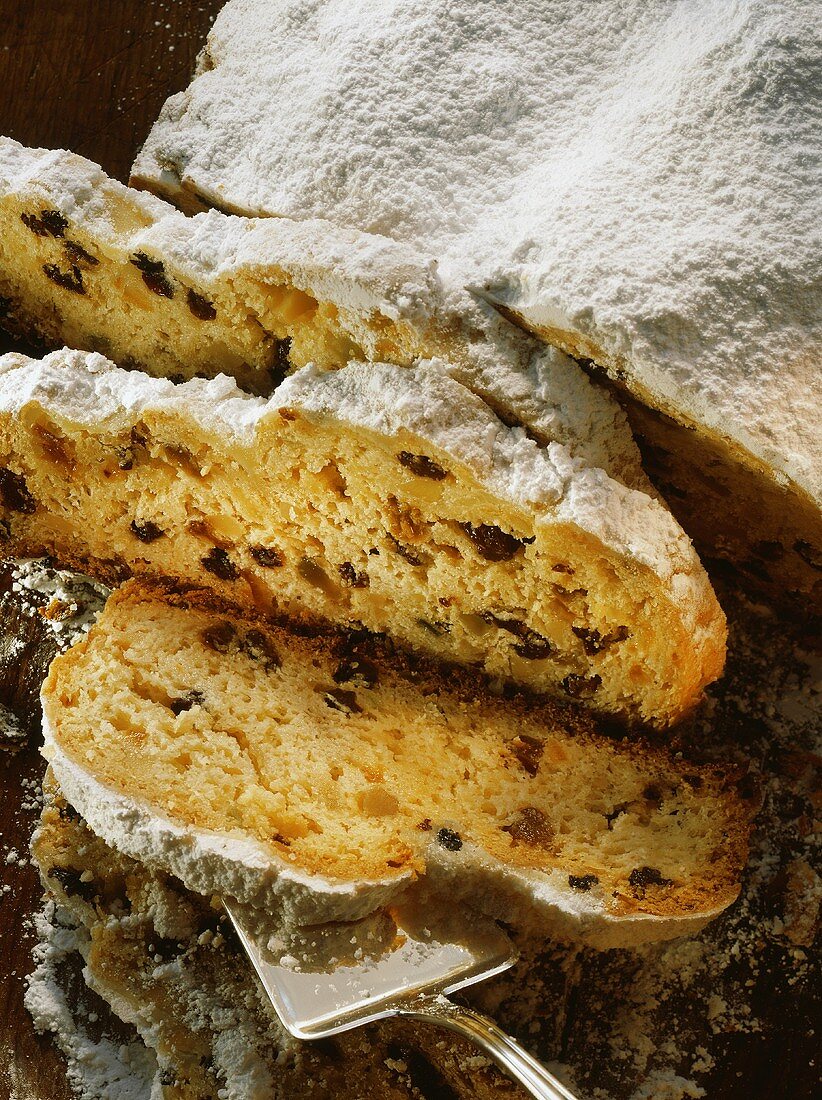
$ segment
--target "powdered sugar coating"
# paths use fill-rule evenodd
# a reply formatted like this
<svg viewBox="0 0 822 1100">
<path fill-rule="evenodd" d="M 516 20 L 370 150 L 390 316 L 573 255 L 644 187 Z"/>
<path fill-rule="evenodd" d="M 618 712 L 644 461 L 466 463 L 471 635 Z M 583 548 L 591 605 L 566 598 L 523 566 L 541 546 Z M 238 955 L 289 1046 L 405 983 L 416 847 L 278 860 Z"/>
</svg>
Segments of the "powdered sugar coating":
<svg viewBox="0 0 822 1100">
<path fill-rule="evenodd" d="M 756 0 L 742 4 L 605 1 L 595 9 L 566 0 L 455 0 L 331 3 L 327 0 L 232 0 L 217 19 L 198 76 L 187 91 L 169 100 L 135 168 L 135 178 L 194 189 L 233 209 L 301 218 L 317 216 L 413 242 L 441 258 L 445 280 L 470 285 L 523 315 L 530 324 L 580 335 L 647 400 L 728 441 L 820 500 L 822 449 L 818 360 L 822 326 L 818 275 L 822 213 L 816 91 L 822 79 L 817 7 L 811 0 L 775 5 Z"/>
<path fill-rule="evenodd" d="M 67 1061 L 67 1078 L 74 1094 L 82 1100 L 97 1100 L 101 1097 L 115 1097 L 119 1100 L 159 1100 L 161 1094 L 156 1056 L 136 1036 L 130 1043 L 99 1033 L 98 1017 L 83 1002 L 67 981 L 73 956 L 84 949 L 88 950 L 88 934 L 84 928 L 77 927 L 70 914 L 50 901 L 46 901 L 43 910 L 33 918 L 39 941 L 33 954 L 36 969 L 26 978 L 25 1005 L 38 1032 L 51 1032 Z"/>
</svg>

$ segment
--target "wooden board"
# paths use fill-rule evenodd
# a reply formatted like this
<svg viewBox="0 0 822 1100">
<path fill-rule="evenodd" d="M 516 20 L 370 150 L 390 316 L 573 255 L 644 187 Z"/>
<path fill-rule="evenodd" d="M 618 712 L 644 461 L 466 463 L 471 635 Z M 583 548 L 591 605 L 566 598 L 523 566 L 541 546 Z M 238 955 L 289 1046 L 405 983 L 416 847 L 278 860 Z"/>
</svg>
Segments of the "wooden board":
<svg viewBox="0 0 822 1100">
<path fill-rule="evenodd" d="M 223 0 L 0 0 L 0 131 L 28 145 L 69 148 L 100 163 L 108 173 L 126 182 L 133 158 L 167 96 L 187 85 L 196 55 Z M 29 921 L 39 905 L 41 889 L 34 869 L 0 862 L 0 885 L 11 884 L 12 893 L 0 895 L 0 1100 L 67 1100 L 72 1095 L 65 1080 L 65 1064 L 50 1039 L 37 1036 L 22 1002 L 24 975 L 31 971 L 32 932 Z M 24 645 L 22 652 L 4 654 L 0 641 L 0 700 L 33 717 L 47 636 L 31 619 L 10 620 L 12 604 L 0 605 L 5 637 L 16 636 Z M 23 785 L 41 776 L 44 764 L 33 747 L 10 758 L 0 758 L 0 834 L 3 854 L 10 848 L 25 853 L 36 815 Z"/>
</svg>

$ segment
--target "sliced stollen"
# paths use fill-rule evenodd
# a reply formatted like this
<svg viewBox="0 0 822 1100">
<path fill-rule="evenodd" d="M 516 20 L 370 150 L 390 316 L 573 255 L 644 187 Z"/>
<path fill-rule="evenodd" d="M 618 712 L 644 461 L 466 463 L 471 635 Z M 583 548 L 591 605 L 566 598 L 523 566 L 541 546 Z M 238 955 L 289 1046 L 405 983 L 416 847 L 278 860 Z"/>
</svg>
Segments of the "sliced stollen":
<svg viewBox="0 0 822 1100">
<path fill-rule="evenodd" d="M 422 879 L 430 896 L 468 902 L 513 924 L 605 946 L 668 938 L 700 927 L 735 899 L 745 858 L 751 806 L 736 792 L 739 770 L 688 764 L 657 748 L 605 738 L 569 704 L 530 703 L 523 695 L 502 699 L 485 691 L 472 676 L 388 658 L 381 642 L 358 635 L 335 639 L 305 636 L 225 615 L 185 594 L 132 581 L 113 594 L 88 637 L 54 660 L 42 691 L 44 750 L 64 795 L 99 837 L 127 855 L 177 875 L 191 890 L 232 896 L 295 924 L 360 918 Z"/>
<path fill-rule="evenodd" d="M 212 900 L 184 889 L 178 880 L 119 853 L 96 837 L 46 774 L 44 809 L 31 847 L 46 891 L 60 904 L 60 944 L 65 943 L 67 915 L 79 923 L 77 946 L 82 955 L 84 979 L 121 1019 L 136 1026 L 143 1040 L 157 1055 L 159 1070 L 154 1083 L 153 1100 L 364 1100 L 522 1100 L 522 1090 L 476 1055 L 476 1049 L 441 1029 L 406 1021 L 389 1021 L 348 1032 L 323 1043 L 292 1040 L 279 1023 L 224 912 Z M 42 1023 L 41 999 L 27 995 L 27 1005 Z"/>
<path fill-rule="evenodd" d="M 676 514 L 705 551 L 734 560 L 746 576 L 807 605 L 822 600 L 822 442 L 820 224 L 818 89 L 822 79 L 816 2 L 722 4 L 601 0 L 593 35 L 588 7 L 573 0 L 429 0 L 376 0 L 353 7 L 345 0 L 231 0 L 218 15 L 190 87 L 169 99 L 134 167 L 132 179 L 193 208 L 208 203 L 244 213 L 318 217 L 412 242 L 439 259 L 452 278 L 486 295 L 519 321 L 573 355 L 593 360 L 631 400 L 629 415 Z"/>
<path fill-rule="evenodd" d="M 55 347 L 68 346 L 103 353 L 122 366 L 178 379 L 226 373 L 251 392 L 268 394 L 288 372 L 309 363 L 336 368 L 351 360 L 383 360 L 406 365 L 421 357 L 443 356 L 463 383 L 486 398 L 508 422 L 524 424 L 541 442 L 560 441 L 591 464 L 637 488 L 649 488 L 621 407 L 567 357 L 531 338 L 463 291 L 444 292 L 434 262 L 404 243 L 315 220 L 250 219 L 211 212 L 190 218 L 152 195 L 125 187 L 92 162 L 63 150 L 31 149 L 0 136 L 0 315 L 5 328 Z"/>
<path fill-rule="evenodd" d="M 130 573 L 159 575 L 214 589 L 223 599 L 265 615 L 328 621 L 388 633 L 405 647 L 477 667 L 495 677 L 577 697 L 623 718 L 665 727 L 688 711 L 723 667 L 725 620 L 690 542 L 660 503 L 575 460 L 559 443 L 540 448 L 522 429 L 509 427 L 435 361 L 408 367 L 354 363 L 333 372 L 307 367 L 285 380 L 268 400 L 244 394 L 226 377 L 177 384 L 117 368 L 99 355 L 63 350 L 38 362 L 12 353 L 0 359 L 0 506 L 7 554 L 48 554 L 109 581 Z"/>
</svg>

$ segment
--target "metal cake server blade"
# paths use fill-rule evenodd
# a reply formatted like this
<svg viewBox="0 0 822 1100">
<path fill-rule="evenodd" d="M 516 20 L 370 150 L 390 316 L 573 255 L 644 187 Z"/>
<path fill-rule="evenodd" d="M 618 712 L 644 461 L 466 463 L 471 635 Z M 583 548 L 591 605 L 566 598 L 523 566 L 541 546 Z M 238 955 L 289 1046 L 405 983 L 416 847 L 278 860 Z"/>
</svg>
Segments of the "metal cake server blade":
<svg viewBox="0 0 822 1100">
<path fill-rule="evenodd" d="M 433 915 L 430 908 L 407 903 L 356 922 L 303 928 L 285 944 L 260 932 L 256 912 L 225 898 L 222 902 L 281 1022 L 294 1037 L 307 1040 L 323 1038 L 393 1015 L 434 1023 L 468 1037 L 500 1067 L 540 1100 L 576 1100 L 572 1093 L 543 1066 L 491 1020 L 480 1013 L 449 1001 L 446 995 L 503 972 L 514 964 L 518 953 L 508 936 L 492 921 L 468 918 L 464 912 L 454 911 Z"/>
</svg>

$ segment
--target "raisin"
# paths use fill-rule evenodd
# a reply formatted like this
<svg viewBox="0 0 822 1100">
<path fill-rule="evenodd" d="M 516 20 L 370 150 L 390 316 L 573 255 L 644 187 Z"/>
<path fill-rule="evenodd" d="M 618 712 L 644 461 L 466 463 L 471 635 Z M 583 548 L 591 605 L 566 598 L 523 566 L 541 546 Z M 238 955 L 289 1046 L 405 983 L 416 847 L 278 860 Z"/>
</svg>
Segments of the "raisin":
<svg viewBox="0 0 822 1100">
<path fill-rule="evenodd" d="M 39 439 L 42 450 L 45 456 L 56 465 L 64 467 L 69 472 L 73 471 L 75 464 L 75 457 L 67 440 L 40 425 L 35 425 L 33 430 Z"/>
<path fill-rule="evenodd" d="M 799 556 L 809 565 L 813 568 L 818 570 L 822 570 L 822 553 L 809 542 L 799 539 L 794 544 L 794 549 Z"/>
<path fill-rule="evenodd" d="M 418 477 L 423 477 L 438 481 L 444 480 L 448 475 L 447 471 L 427 456 L 423 455 L 417 455 L 407 451 L 402 451 L 397 456 L 399 463 Z"/>
<path fill-rule="evenodd" d="M 648 866 L 644 866 L 633 869 L 629 876 L 629 881 L 630 885 L 636 888 L 644 888 L 650 885 L 660 886 L 673 885 L 673 880 L 663 877 L 661 873 L 658 869 Z"/>
<path fill-rule="evenodd" d="M 187 302 L 189 310 L 198 320 L 205 321 L 209 321 L 216 318 L 217 312 L 212 303 L 192 289 L 187 290 Z"/>
<path fill-rule="evenodd" d="M 201 558 L 202 567 L 220 579 L 228 581 L 233 581 L 239 579 L 240 571 L 230 558 L 226 550 L 220 547 L 213 547 L 205 557 Z"/>
<path fill-rule="evenodd" d="M 429 565 L 432 559 L 429 554 L 414 547 L 400 543 L 393 535 L 389 534 L 388 537 L 395 552 L 410 564 L 414 566 L 424 566 Z"/>
<path fill-rule="evenodd" d="M 586 892 L 599 883 L 599 879 L 597 875 L 591 873 L 580 876 L 569 874 L 568 879 L 569 886 L 573 889 Z"/>
<path fill-rule="evenodd" d="M 99 265 L 99 260 L 91 254 L 78 243 L 66 240 L 63 245 L 63 249 L 69 260 L 72 264 L 82 268 L 94 267 Z"/>
<path fill-rule="evenodd" d="M 25 213 L 21 214 L 21 219 L 26 227 L 36 235 L 41 237 L 50 236 L 57 238 L 62 238 L 69 223 L 59 210 L 51 209 L 41 210 L 40 216 Z"/>
<path fill-rule="evenodd" d="M 240 645 L 240 650 L 253 659 L 265 662 L 265 666 L 269 670 L 280 667 L 281 661 L 278 653 L 271 640 L 262 630 L 252 629 L 246 633 Z"/>
<path fill-rule="evenodd" d="M 626 812 L 628 804 L 627 802 L 622 802 L 622 803 L 615 805 L 612 811 L 604 815 L 606 820 L 608 830 L 613 831 L 613 822 L 620 816 Z"/>
<path fill-rule="evenodd" d="M 274 387 L 279 385 L 289 373 L 291 369 L 290 353 L 292 342 L 290 337 L 274 340 L 274 360 L 269 370 Z M 290 419 L 286 414 L 289 410 L 280 410 L 280 414 L 283 419 Z"/>
<path fill-rule="evenodd" d="M 526 635 L 522 636 L 522 641 L 512 647 L 515 653 L 525 659 L 532 660 L 546 659 L 551 653 L 553 648 L 551 643 L 536 632 L 529 629 Z"/>
<path fill-rule="evenodd" d="M 254 561 L 259 565 L 265 568 L 272 568 L 281 567 L 284 563 L 284 559 L 280 551 L 272 547 L 258 545 L 249 548 L 249 552 Z"/>
<path fill-rule="evenodd" d="M 513 536 L 503 531 L 497 526 L 482 524 L 475 526 L 466 522 L 459 525 L 468 536 L 480 556 L 486 560 L 493 562 L 509 561 L 522 549 L 524 541 Z"/>
<path fill-rule="evenodd" d="M 431 621 L 423 619 L 417 619 L 416 622 L 419 626 L 436 637 L 441 637 L 451 632 L 451 624 L 445 621 Z"/>
<path fill-rule="evenodd" d="M 430 818 L 426 818 L 417 824 L 416 828 L 420 831 L 426 832 L 431 831 L 432 825 Z"/>
<path fill-rule="evenodd" d="M 48 877 L 55 878 L 68 896 L 76 896 L 87 902 L 91 902 L 99 893 L 98 886 L 92 881 L 83 881 L 81 872 L 73 868 L 53 867 L 48 872 Z"/>
<path fill-rule="evenodd" d="M 573 633 L 582 641 L 584 652 L 589 656 L 593 656 L 614 644 L 626 640 L 629 636 L 629 629 L 625 626 L 621 626 L 603 636 L 596 628 L 572 627 Z"/>
<path fill-rule="evenodd" d="M 205 629 L 201 635 L 204 644 L 216 652 L 221 653 L 227 653 L 236 636 L 236 630 L 230 622 L 222 620 Z"/>
<path fill-rule="evenodd" d="M 86 293 L 83 283 L 82 273 L 77 265 L 72 265 L 70 272 L 64 272 L 54 263 L 44 264 L 42 270 L 49 279 L 62 288 L 81 295 Z"/>
<path fill-rule="evenodd" d="M 135 520 L 130 523 L 130 529 L 136 538 L 145 543 L 151 543 L 164 536 L 165 532 L 156 524 L 152 521 L 148 520 L 143 523 L 138 524 Z"/>
<path fill-rule="evenodd" d="M 555 831 L 550 821 L 542 811 L 534 807 L 524 807 L 518 811 L 518 816 L 512 824 L 501 827 L 502 831 L 509 833 L 513 842 L 533 846 L 548 847 L 554 843 Z"/>
<path fill-rule="evenodd" d="M 29 491 L 24 477 L 6 468 L 0 467 L 0 498 L 5 506 L 13 511 L 25 514 L 32 514 L 36 509 L 37 505 L 35 500 Z"/>
<path fill-rule="evenodd" d="M 135 462 L 144 461 L 147 456 L 146 447 L 149 438 L 136 427 L 131 428 L 129 444 L 115 447 L 119 469 L 126 471 L 133 469 Z"/>
<path fill-rule="evenodd" d="M 441 846 L 450 851 L 457 851 L 461 849 L 463 842 L 460 834 L 455 831 L 448 828 L 441 828 L 437 834 L 437 841 Z"/>
<path fill-rule="evenodd" d="M 131 258 L 130 262 L 141 272 L 144 283 L 153 293 L 170 299 L 174 297 L 173 286 L 165 274 L 165 268 L 161 261 L 153 260 L 143 252 L 137 252 Z"/>
<path fill-rule="evenodd" d="M 491 612 L 484 612 L 479 616 L 483 621 L 500 629 L 505 630 L 517 636 L 522 636 L 523 631 L 529 629 L 522 620 L 514 619 L 505 619 L 496 615 Z"/>
<path fill-rule="evenodd" d="M 57 807 L 59 816 L 61 820 L 71 822 L 76 824 L 82 820 L 80 815 L 69 802 L 65 802 L 65 803 Z"/>
<path fill-rule="evenodd" d="M 553 649 L 552 644 L 521 620 L 515 619 L 504 619 L 489 612 L 484 612 L 480 617 L 486 622 L 512 634 L 521 641 L 512 647 L 516 653 L 526 659 L 542 659 L 550 655 Z"/>
<path fill-rule="evenodd" d="M 332 677 L 336 684 L 351 683 L 364 687 L 373 687 L 379 679 L 378 669 L 372 662 L 355 656 L 348 660 L 341 661 L 334 672 Z"/>
<path fill-rule="evenodd" d="M 177 716 L 189 710 L 195 705 L 202 705 L 205 698 L 204 694 L 198 690 L 193 690 L 188 692 L 185 696 L 173 698 L 168 704 L 174 715 Z"/>
<path fill-rule="evenodd" d="M 522 734 L 509 743 L 510 749 L 527 773 L 533 778 L 537 775 L 544 750 L 544 744 L 541 740 Z"/>
<path fill-rule="evenodd" d="M 562 680 L 561 685 L 566 694 L 573 697 L 580 697 L 593 694 L 601 685 L 602 681 L 600 676 L 596 675 L 588 677 L 577 674 L 569 674 Z"/>
<path fill-rule="evenodd" d="M 337 688 L 323 690 L 323 697 L 326 705 L 333 709 L 346 713 L 361 713 L 362 709 L 358 704 L 355 692 L 349 690 Z"/>
<path fill-rule="evenodd" d="M 367 572 L 358 572 L 350 561 L 341 563 L 338 567 L 338 572 L 344 587 L 357 588 L 366 588 L 370 586 L 370 579 Z"/>
</svg>

